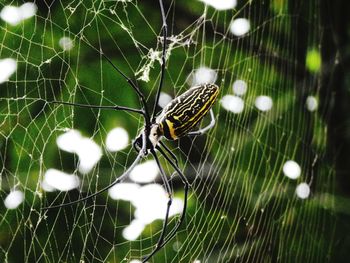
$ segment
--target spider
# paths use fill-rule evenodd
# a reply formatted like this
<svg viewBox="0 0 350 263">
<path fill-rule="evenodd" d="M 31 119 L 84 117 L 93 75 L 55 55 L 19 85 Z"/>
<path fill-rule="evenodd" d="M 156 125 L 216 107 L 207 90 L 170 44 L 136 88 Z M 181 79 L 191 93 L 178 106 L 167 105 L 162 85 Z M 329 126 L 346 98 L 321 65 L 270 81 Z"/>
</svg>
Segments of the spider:
<svg viewBox="0 0 350 263">
<path fill-rule="evenodd" d="M 157 115 L 157 106 L 162 88 L 163 84 L 166 63 L 165 58 L 167 34 L 167 27 L 166 18 L 164 10 L 163 1 L 159 0 L 162 22 L 162 33 L 163 40 L 161 60 L 161 76 L 152 113 L 150 114 L 145 97 L 136 84 L 116 66 L 112 62 L 101 50 L 94 49 L 102 55 L 107 61 L 126 81 L 137 94 L 142 105 L 141 109 L 136 109 L 119 105 L 111 106 L 104 106 L 81 104 L 59 101 L 49 101 L 52 103 L 77 107 L 114 110 L 132 112 L 142 115 L 144 120 L 144 126 L 140 133 L 132 143 L 134 148 L 139 153 L 131 165 L 125 172 L 109 185 L 94 193 L 80 199 L 67 203 L 45 207 L 44 210 L 68 206 L 81 202 L 96 196 L 122 181 L 138 163 L 142 159 L 150 153 L 157 163 L 164 186 L 168 196 L 168 201 L 163 225 L 159 239 L 152 252 L 142 259 L 143 263 L 147 261 L 172 239 L 183 222 L 186 213 L 189 184 L 188 180 L 179 168 L 177 158 L 173 152 L 161 141 L 163 137 L 169 140 L 174 140 L 186 136 L 196 136 L 204 133 L 215 125 L 215 119 L 212 107 L 215 102 L 219 92 L 219 87 L 214 84 L 205 84 L 192 87 L 187 91 L 174 99 Z M 184 203 L 181 215 L 172 230 L 167 234 L 167 228 L 170 208 L 172 203 L 172 194 L 168 179 L 156 153 L 159 152 L 174 169 L 178 174 L 184 185 Z M 203 118 L 210 111 L 211 122 L 205 127 L 195 131 L 192 130 Z"/>
</svg>

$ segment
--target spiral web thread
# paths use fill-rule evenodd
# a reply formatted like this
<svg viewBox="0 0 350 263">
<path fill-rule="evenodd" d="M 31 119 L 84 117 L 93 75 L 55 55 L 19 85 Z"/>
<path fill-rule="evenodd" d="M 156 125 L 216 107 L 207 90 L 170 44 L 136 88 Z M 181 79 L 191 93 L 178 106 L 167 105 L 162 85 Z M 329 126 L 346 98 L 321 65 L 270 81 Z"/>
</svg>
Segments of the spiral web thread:
<svg viewBox="0 0 350 263">
<path fill-rule="evenodd" d="M 320 40 L 318 1 L 301 2 L 276 1 L 239 1 L 235 8 L 222 11 L 198 1 L 164 1 L 169 29 L 166 72 L 163 91 L 173 97 L 182 93 L 195 83 L 213 81 L 220 86 L 220 97 L 214 108 L 217 124 L 207 135 L 166 143 L 178 157 L 180 166 L 191 184 L 188 208 L 185 221 L 173 240 L 148 262 L 326 262 L 333 240 L 334 225 L 329 223 L 333 183 L 332 170 L 323 160 L 326 142 L 325 129 L 327 112 L 312 107 L 319 96 L 320 70 L 317 66 Z M 85 203 L 60 209 L 41 211 L 42 207 L 71 201 L 98 190 L 107 185 L 127 169 L 136 156 L 130 144 L 144 123 L 136 114 L 101 110 L 83 109 L 47 103 L 53 100 L 100 105 L 119 105 L 140 108 L 137 97 L 121 76 L 117 74 L 96 50 L 103 50 L 125 74 L 137 80 L 151 109 L 160 75 L 161 35 L 161 19 L 158 1 L 56 1 L 48 6 L 39 2 L 36 14 L 15 26 L 1 21 L 0 59 L 11 58 L 17 62 L 17 70 L 0 85 L 1 196 L 4 201 L 11 191 L 18 190 L 24 193 L 24 201 L 15 209 L 8 209 L 2 203 L 0 224 L 1 238 L 0 260 L 11 262 L 130 262 L 148 254 L 156 243 L 161 231 L 162 219 L 147 225 L 137 240 L 129 241 L 121 234 L 134 218 L 134 206 L 129 202 L 113 199 L 106 193 Z M 71 129 L 79 130 L 83 137 L 92 139 L 101 149 L 102 158 L 87 173 L 79 169 L 79 155 L 58 148 L 56 139 Z M 50 168 L 76 175 L 80 181 L 79 190 L 46 192 L 42 184 L 46 173 Z M 116 152 L 107 151 L 106 139 L 108 132 L 115 127 L 124 127 L 129 135 L 128 146 Z M 179 179 L 165 160 L 161 159 L 168 175 L 176 198 L 183 198 L 183 187 Z M 236 18 L 246 18 L 250 23 L 250 30 L 241 36 L 234 35 L 229 29 Z M 294 161 L 301 169 L 301 175 L 295 181 L 289 178 L 283 168 L 288 160 Z M 301 183 L 306 183 L 312 193 L 303 199 L 295 191 Z M 231 89 L 237 80 L 243 80 L 247 87 L 245 95 Z M 7 5 L 20 6 L 22 2 L 0 3 L 0 9 Z M 169 230 L 176 222 L 177 216 L 171 216 Z M 151 182 L 162 184 L 159 175 Z M 256 99 L 264 95 L 260 106 Z"/>
</svg>

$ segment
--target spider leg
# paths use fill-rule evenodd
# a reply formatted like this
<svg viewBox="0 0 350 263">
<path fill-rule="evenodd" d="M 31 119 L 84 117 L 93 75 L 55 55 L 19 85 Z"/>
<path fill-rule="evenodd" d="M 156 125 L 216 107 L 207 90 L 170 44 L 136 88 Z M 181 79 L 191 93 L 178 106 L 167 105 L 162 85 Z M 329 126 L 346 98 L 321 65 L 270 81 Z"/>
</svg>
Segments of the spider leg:
<svg viewBox="0 0 350 263">
<path fill-rule="evenodd" d="M 166 55 L 166 50 L 167 30 L 167 26 L 165 13 L 164 9 L 163 2 L 162 0 L 159 0 L 160 10 L 161 8 L 162 23 L 163 41 L 162 54 L 161 58 L 162 62 L 161 69 L 161 75 L 159 84 L 153 109 L 152 117 L 151 119 L 153 123 L 155 120 L 156 111 L 159 100 L 160 94 L 163 84 L 166 63 L 165 59 Z"/>
<path fill-rule="evenodd" d="M 121 106 L 115 105 L 117 106 L 112 106 L 94 105 L 82 104 L 78 103 L 74 103 L 59 101 L 45 101 L 45 103 L 54 104 L 59 104 L 71 106 L 76 107 L 86 108 L 103 109 L 117 110 L 122 111 L 126 111 L 138 113 L 144 115 L 145 115 L 145 112 L 142 110 L 132 108 L 128 107 Z"/>
<path fill-rule="evenodd" d="M 178 166 L 178 162 L 177 158 L 173 152 L 161 141 L 159 141 L 159 143 L 168 153 L 172 158 L 174 161 L 176 165 L 177 166 Z M 155 148 L 159 150 L 159 147 L 158 146 Z"/>
<path fill-rule="evenodd" d="M 98 51 L 108 62 L 128 83 L 136 92 L 137 93 L 142 104 L 144 110 L 145 120 L 147 126 L 150 126 L 150 119 L 145 97 L 136 84 L 124 73 L 116 66 L 113 63 L 104 53 L 103 51 Z"/>
<path fill-rule="evenodd" d="M 139 152 L 133 163 L 131 165 L 122 175 L 115 179 L 115 181 L 110 184 L 102 189 L 92 194 L 80 199 L 66 203 L 47 207 L 43 207 L 42 210 L 47 210 L 55 208 L 59 208 L 68 206 L 81 202 L 85 201 L 94 197 L 106 191 L 115 185 L 121 182 L 128 176 L 131 171 L 138 163 L 143 156 L 143 153 L 146 148 L 146 136 L 144 132 L 143 135 L 143 144 L 142 148 Z"/>
<path fill-rule="evenodd" d="M 168 221 L 169 217 L 169 213 L 172 202 L 172 196 L 171 189 L 163 168 L 154 150 L 152 149 L 151 148 L 151 153 L 153 156 L 159 168 L 161 175 L 161 177 L 165 186 L 166 191 L 168 195 L 169 200 L 168 200 L 165 218 L 163 222 L 163 226 L 162 231 L 155 248 L 154 249 L 151 253 L 144 258 L 142 260 L 143 263 L 145 262 L 153 256 L 156 252 L 160 250 L 163 245 L 163 241 L 165 237 Z"/>
<path fill-rule="evenodd" d="M 121 70 L 115 65 L 109 57 L 105 54 L 101 48 L 99 49 L 98 49 L 94 46 L 86 41 L 84 42 L 91 47 L 91 48 L 102 56 L 127 82 L 135 91 L 139 97 L 139 98 L 144 109 L 145 121 L 148 126 L 150 126 L 151 125 L 150 120 L 150 115 L 147 107 L 146 100 L 144 95 L 135 83 Z"/>
<path fill-rule="evenodd" d="M 214 127 L 214 126 L 216 122 L 214 114 L 212 109 L 210 109 L 210 112 L 211 120 L 210 124 L 203 128 L 196 131 L 190 132 L 186 135 L 191 136 L 195 136 L 204 134 L 204 133 L 213 127 Z"/>
<path fill-rule="evenodd" d="M 182 212 L 180 217 L 177 223 L 165 239 L 163 243 L 161 244 L 160 248 L 161 248 L 165 245 L 174 237 L 182 223 L 185 217 L 186 212 L 188 195 L 189 183 L 187 179 L 176 164 L 170 159 L 160 147 L 157 147 L 157 149 L 176 171 L 179 175 L 184 184 L 184 203 Z"/>
</svg>

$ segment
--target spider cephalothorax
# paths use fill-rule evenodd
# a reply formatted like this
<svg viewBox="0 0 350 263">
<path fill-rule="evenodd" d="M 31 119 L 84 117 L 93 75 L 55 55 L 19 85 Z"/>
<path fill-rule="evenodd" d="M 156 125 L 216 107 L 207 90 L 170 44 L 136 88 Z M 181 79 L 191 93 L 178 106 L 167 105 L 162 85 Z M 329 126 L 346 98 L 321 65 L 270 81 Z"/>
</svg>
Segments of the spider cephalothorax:
<svg viewBox="0 0 350 263">
<path fill-rule="evenodd" d="M 147 138 L 146 139 L 146 148 L 143 154 L 144 156 L 148 155 L 151 149 L 155 149 L 161 139 L 163 135 L 163 133 L 160 128 L 159 124 L 154 123 L 151 127 L 145 127 L 133 142 L 133 146 L 136 151 L 136 152 L 140 152 L 142 150 L 143 142 L 143 137 Z"/>
</svg>

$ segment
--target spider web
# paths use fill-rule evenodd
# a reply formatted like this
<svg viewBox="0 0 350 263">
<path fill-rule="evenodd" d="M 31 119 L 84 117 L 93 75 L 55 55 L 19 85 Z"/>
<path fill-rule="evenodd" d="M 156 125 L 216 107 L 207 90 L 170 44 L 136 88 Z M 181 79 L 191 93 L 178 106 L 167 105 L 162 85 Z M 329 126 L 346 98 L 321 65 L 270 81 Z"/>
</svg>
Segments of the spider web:
<svg viewBox="0 0 350 263">
<path fill-rule="evenodd" d="M 217 124 L 207 135 L 166 143 L 179 159 L 179 165 L 191 184 L 185 220 L 176 235 L 150 262 L 329 262 L 335 225 L 332 221 L 333 170 L 324 160 L 326 144 L 327 101 L 320 101 L 322 82 L 320 64 L 321 22 L 318 1 L 239 1 L 234 9 L 220 10 L 208 1 L 174 1 L 164 1 L 169 29 L 166 72 L 163 91 L 172 97 L 179 95 L 195 83 L 214 82 L 220 87 L 220 97 L 214 108 Z M 162 230 L 162 219 L 143 226 L 142 234 L 129 241 L 123 233 L 134 219 L 135 206 L 128 200 L 115 200 L 106 193 L 86 202 L 64 208 L 42 211 L 42 207 L 66 203 L 103 188 L 124 172 L 137 156 L 130 145 L 144 124 L 142 118 L 132 113 L 77 108 L 47 103 L 54 100 L 97 105 L 119 105 L 140 108 L 139 100 L 127 83 L 103 58 L 97 51 L 102 49 L 124 73 L 137 81 L 151 110 L 160 77 L 161 49 L 162 45 L 160 8 L 157 1 L 124 1 L 57 0 L 36 2 L 37 8 L 35 15 L 14 25 L 1 21 L 0 59 L 11 58 L 16 61 L 17 68 L 0 86 L 1 196 L 5 203 L 10 194 L 16 192 L 20 202 L 11 209 L 1 203 L 0 238 L 1 262 L 135 262 L 152 251 Z M 125 128 L 129 137 L 128 144 L 117 151 L 109 150 L 106 139 L 110 131 L 117 127 Z M 170 166 L 161 158 L 178 203 L 183 201 L 183 185 Z M 44 184 L 48 171 L 62 183 L 67 176 L 75 189 L 67 191 L 70 186 L 64 183 L 53 188 Z M 77 140 L 87 142 L 74 149 L 74 139 L 59 147 L 58 139 L 73 130 Z M 144 202 L 149 202 L 147 213 L 152 214 L 160 204 L 145 195 Z M 249 22 L 247 32 L 234 32 L 233 20 L 245 18 L 237 30 L 244 30 L 244 23 Z M 19 7 L 23 1 L 0 3 L 1 9 L 10 4 Z M 170 218 L 169 229 L 175 226 L 177 215 Z M 162 184 L 158 174 L 149 184 Z M 326 74 L 331 74 L 332 66 L 326 63 Z M 137 183 L 138 187 L 146 187 L 147 183 Z M 130 197 L 138 195 L 137 189 Z M 129 178 L 128 183 L 136 184 Z"/>
</svg>

